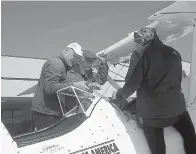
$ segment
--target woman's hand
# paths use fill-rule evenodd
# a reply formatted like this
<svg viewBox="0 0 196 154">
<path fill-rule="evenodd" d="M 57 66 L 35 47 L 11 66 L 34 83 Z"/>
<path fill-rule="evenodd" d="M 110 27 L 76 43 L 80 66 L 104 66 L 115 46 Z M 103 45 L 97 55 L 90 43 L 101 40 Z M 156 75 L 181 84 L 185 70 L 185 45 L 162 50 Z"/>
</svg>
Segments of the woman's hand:
<svg viewBox="0 0 196 154">
<path fill-rule="evenodd" d="M 115 100 L 116 98 L 117 91 L 114 91 L 112 94 L 112 99 Z"/>
</svg>

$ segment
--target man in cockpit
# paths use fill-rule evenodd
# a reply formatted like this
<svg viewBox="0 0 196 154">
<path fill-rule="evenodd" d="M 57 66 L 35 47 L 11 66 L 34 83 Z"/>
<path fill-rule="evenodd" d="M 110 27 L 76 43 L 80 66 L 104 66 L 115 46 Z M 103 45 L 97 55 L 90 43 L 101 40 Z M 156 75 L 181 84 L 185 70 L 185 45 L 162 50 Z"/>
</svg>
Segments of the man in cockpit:
<svg viewBox="0 0 196 154">
<path fill-rule="evenodd" d="M 113 99 L 117 101 L 118 100 L 124 100 L 131 95 L 137 90 L 136 108 L 139 121 L 142 125 L 142 127 L 152 154 L 165 154 L 166 150 L 164 138 L 164 128 L 170 126 L 174 127 L 181 135 L 184 141 L 184 147 L 186 154 L 196 154 L 196 135 L 194 127 L 186 107 L 185 99 L 183 94 L 181 91 L 182 69 L 181 58 L 180 54 L 174 49 L 164 44 L 159 39 L 156 33 L 155 29 L 145 27 L 141 29 L 134 34 L 135 40 L 136 43 L 142 45 L 138 50 L 134 52 L 130 60 L 129 68 L 125 80 L 124 87 L 113 93 Z"/>
<path fill-rule="evenodd" d="M 74 86 L 86 91 L 87 91 L 93 87 L 95 83 L 99 85 L 103 85 L 107 80 L 108 70 L 108 66 L 105 60 L 105 56 L 101 55 L 97 57 L 96 54 L 88 50 L 82 50 L 81 46 L 77 43 L 71 43 L 57 56 L 52 58 L 48 60 L 44 63 L 38 83 L 37 89 L 32 102 L 33 119 L 36 129 L 41 129 L 46 127 L 54 123 L 60 119 L 62 115 L 59 104 L 56 92 L 61 89 L 70 86 Z M 97 69 L 97 73 L 93 72 L 92 66 L 95 64 Z"/>
</svg>

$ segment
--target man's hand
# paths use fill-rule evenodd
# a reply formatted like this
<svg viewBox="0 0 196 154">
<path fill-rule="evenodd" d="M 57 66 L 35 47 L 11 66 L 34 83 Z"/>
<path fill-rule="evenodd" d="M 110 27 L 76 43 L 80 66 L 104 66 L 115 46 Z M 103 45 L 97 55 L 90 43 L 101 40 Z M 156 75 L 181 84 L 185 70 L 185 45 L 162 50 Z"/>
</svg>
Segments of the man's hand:
<svg viewBox="0 0 196 154">
<path fill-rule="evenodd" d="M 102 64 L 107 62 L 106 59 L 107 59 L 107 55 L 103 53 L 99 54 L 97 59 L 93 62 L 92 66 L 98 66 Z"/>
<path fill-rule="evenodd" d="M 85 81 L 81 81 L 73 83 L 73 87 L 74 86 L 85 91 L 88 91 L 89 89 L 90 88 L 86 85 L 89 84 Z"/>
<path fill-rule="evenodd" d="M 106 63 L 107 55 L 103 53 L 102 53 L 98 55 L 99 60 L 100 58 L 101 63 Z"/>
<path fill-rule="evenodd" d="M 87 86 L 90 88 L 88 89 L 95 90 L 101 90 L 101 85 L 100 84 L 96 82 L 91 82 L 93 83 L 89 83 Z"/>
<path fill-rule="evenodd" d="M 116 98 L 117 91 L 114 91 L 112 94 L 112 99 L 115 100 Z"/>
</svg>

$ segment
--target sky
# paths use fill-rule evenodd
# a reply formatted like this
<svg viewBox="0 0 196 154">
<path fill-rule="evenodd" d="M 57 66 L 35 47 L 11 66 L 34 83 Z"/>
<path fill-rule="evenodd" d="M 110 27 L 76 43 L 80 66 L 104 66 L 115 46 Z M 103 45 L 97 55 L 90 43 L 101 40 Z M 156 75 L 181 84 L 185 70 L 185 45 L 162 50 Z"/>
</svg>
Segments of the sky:
<svg viewBox="0 0 196 154">
<path fill-rule="evenodd" d="M 147 18 L 154 13 L 172 4 L 175 1 L 131 1 L 119 2 L 121 1 L 109 2 L 100 1 L 94 2 L 75 2 L 64 1 L 54 2 L 56 1 L 44 2 L 35 1 L 33 2 L 27 2 L 23 1 L 19 2 L 10 2 L 2 2 L 1 7 L 1 29 L 1 41 L 1 49 L 2 55 L 20 56 L 42 58 L 49 58 L 58 54 L 64 47 L 73 42 L 77 42 L 85 49 L 91 50 L 94 52 L 98 52 L 106 48 L 124 38 L 131 32 L 149 24 Z"/>
</svg>

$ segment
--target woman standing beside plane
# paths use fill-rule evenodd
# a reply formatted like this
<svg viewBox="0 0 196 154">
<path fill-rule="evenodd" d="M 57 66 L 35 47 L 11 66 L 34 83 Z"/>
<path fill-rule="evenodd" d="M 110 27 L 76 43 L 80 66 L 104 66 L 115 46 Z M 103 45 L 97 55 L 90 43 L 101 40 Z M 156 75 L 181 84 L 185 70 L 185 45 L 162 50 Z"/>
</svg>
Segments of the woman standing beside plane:
<svg viewBox="0 0 196 154">
<path fill-rule="evenodd" d="M 143 44 L 144 46 L 133 53 L 130 61 L 130 65 L 125 79 L 125 83 L 123 87 L 116 92 L 114 92 L 112 98 L 117 100 L 116 102 L 121 99 L 126 99 L 136 91 L 137 91 L 136 109 L 139 118 L 139 122 L 142 124 L 143 130 L 152 153 L 153 154 L 166 154 L 166 150 L 164 138 L 164 128 L 169 126 L 173 126 L 181 135 L 184 141 L 184 146 L 186 154 L 196 154 L 196 135 L 194 127 L 188 112 L 186 109 L 186 105 L 184 96 L 181 90 L 182 70 L 181 57 L 179 53 L 171 47 L 167 46 L 160 41 L 156 33 L 155 29 L 145 27 L 134 33 L 135 42 L 139 44 Z"/>
</svg>

